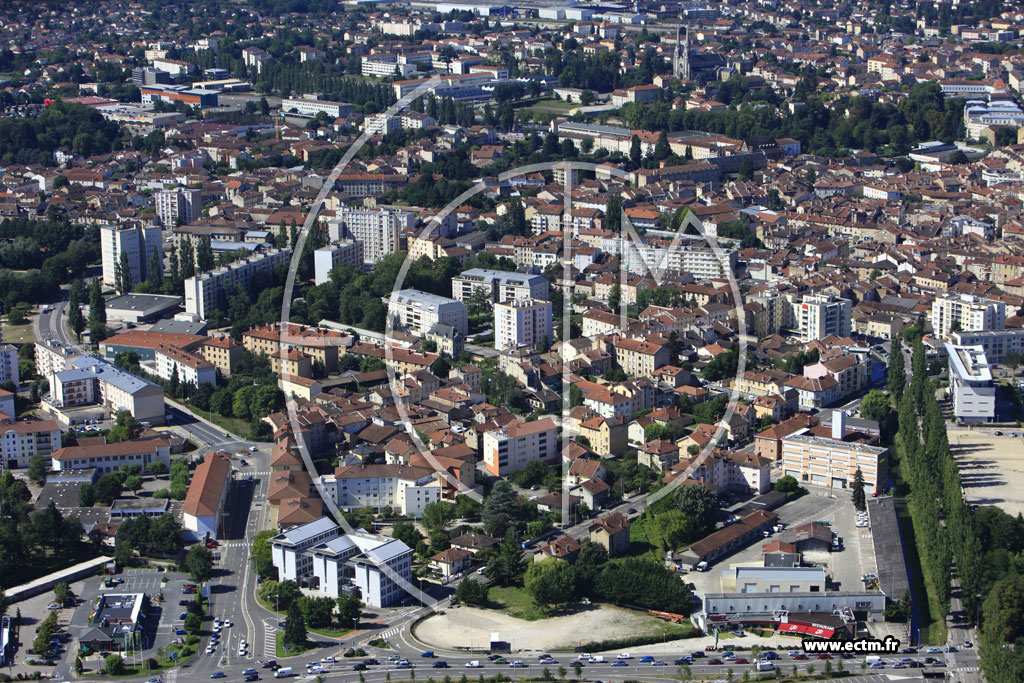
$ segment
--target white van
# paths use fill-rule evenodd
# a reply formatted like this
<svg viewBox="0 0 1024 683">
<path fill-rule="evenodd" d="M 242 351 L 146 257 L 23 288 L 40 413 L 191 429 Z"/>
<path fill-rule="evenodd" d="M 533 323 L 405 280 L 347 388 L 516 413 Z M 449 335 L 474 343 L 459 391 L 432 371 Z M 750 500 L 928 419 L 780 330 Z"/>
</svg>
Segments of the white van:
<svg viewBox="0 0 1024 683">
<path fill-rule="evenodd" d="M 467 668 L 481 668 L 481 664 L 479 660 L 474 660 L 469 662 L 464 666 Z"/>
<path fill-rule="evenodd" d="M 590 661 L 593 663 L 602 663 L 606 660 L 603 656 L 597 655 L 599 656 L 593 656 Z"/>
<path fill-rule="evenodd" d="M 767 660 L 759 660 L 757 663 L 757 671 L 761 672 L 764 671 L 771 671 L 775 670 L 775 665 L 771 661 Z"/>
<path fill-rule="evenodd" d="M 708 563 L 705 561 L 700 561 L 696 566 L 696 571 L 701 572 L 706 572 L 708 569 Z"/>
<path fill-rule="evenodd" d="M 290 677 L 294 674 L 292 668 L 288 667 L 284 667 L 277 670 L 274 675 L 275 678 L 283 678 Z"/>
<path fill-rule="evenodd" d="M 865 662 L 869 667 L 877 663 L 882 662 L 882 658 L 877 655 L 869 655 L 865 658 Z"/>
</svg>

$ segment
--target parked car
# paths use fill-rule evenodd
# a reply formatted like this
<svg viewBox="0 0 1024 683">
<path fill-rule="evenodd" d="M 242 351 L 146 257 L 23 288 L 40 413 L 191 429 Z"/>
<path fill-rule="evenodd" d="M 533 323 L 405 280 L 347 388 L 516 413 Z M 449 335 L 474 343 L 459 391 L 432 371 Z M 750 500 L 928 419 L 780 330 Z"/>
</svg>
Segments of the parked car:
<svg viewBox="0 0 1024 683">
<path fill-rule="evenodd" d="M 227 675 L 222 671 L 217 671 L 210 674 L 210 679 L 224 678 Z"/>
</svg>

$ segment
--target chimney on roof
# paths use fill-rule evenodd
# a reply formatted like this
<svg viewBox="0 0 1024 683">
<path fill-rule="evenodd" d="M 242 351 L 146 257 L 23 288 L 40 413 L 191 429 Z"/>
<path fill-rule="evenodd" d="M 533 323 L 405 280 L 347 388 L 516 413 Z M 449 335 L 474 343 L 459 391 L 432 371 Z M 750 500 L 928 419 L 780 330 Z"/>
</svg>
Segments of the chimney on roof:
<svg viewBox="0 0 1024 683">
<path fill-rule="evenodd" d="M 837 409 L 838 410 L 833 410 L 832 425 L 832 439 L 840 441 L 844 439 L 846 428 L 845 430 L 846 415 L 845 411 Z"/>
</svg>

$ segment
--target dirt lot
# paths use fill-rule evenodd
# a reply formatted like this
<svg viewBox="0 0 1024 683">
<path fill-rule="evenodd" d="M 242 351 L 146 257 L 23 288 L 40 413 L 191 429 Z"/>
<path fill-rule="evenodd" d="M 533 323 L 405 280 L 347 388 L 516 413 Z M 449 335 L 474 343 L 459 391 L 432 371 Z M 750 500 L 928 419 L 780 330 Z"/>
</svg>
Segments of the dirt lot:
<svg viewBox="0 0 1024 683">
<path fill-rule="evenodd" d="M 1012 515 L 1024 512 L 1024 431 L 1003 428 L 1001 436 L 996 436 L 993 430 L 950 430 L 948 434 L 952 452 L 959 465 L 962 482 L 968 502 L 984 505 L 995 505 Z M 1016 432 L 1016 438 L 1009 435 Z"/>
<path fill-rule="evenodd" d="M 510 642 L 513 650 L 543 650 L 570 647 L 586 642 L 622 637 L 625 633 L 636 635 L 662 631 L 665 622 L 639 612 L 606 606 L 597 606 L 573 614 L 535 621 L 525 621 L 497 611 L 466 607 L 454 608 L 421 622 L 415 629 L 415 636 L 424 643 L 442 648 L 485 647 L 492 632 L 499 632 L 502 639 Z"/>
</svg>

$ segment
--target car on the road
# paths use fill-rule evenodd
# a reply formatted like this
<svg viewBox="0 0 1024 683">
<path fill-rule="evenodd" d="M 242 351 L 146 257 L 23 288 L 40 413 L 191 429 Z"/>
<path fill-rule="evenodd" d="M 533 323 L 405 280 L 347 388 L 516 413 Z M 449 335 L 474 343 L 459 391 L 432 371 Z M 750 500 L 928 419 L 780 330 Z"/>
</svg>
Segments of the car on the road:
<svg viewBox="0 0 1024 683">
<path fill-rule="evenodd" d="M 643 655 L 638 661 L 642 663 L 648 663 L 654 661 L 654 657 L 650 655 Z"/>
<path fill-rule="evenodd" d="M 877 661 L 870 664 L 870 668 L 875 669 L 881 669 L 885 667 L 885 665 L 884 661 L 879 660 L 881 661 Z"/>
<path fill-rule="evenodd" d="M 179 614 L 179 619 L 180 619 L 184 620 L 188 615 L 188 611 L 184 611 Z M 190 601 L 184 601 L 186 604 Z"/>
<path fill-rule="evenodd" d="M 577 660 L 584 661 L 588 661 L 592 659 L 592 655 L 588 653 L 580 653 L 582 654 L 578 655 Z"/>
<path fill-rule="evenodd" d="M 254 673 L 252 674 L 245 675 L 243 680 L 247 683 L 251 683 L 259 680 L 258 674 Z"/>
<path fill-rule="evenodd" d="M 421 653 L 420 654 L 421 657 L 428 658 L 433 658 L 435 655 L 433 651 L 429 650 Z"/>
<path fill-rule="evenodd" d="M 713 658 L 708 660 L 707 664 L 710 665 L 722 665 L 723 663 L 721 659 L 715 658 Z"/>
<path fill-rule="evenodd" d="M 367 670 L 367 667 L 365 663 L 361 662 L 358 662 L 352 666 L 352 670 L 355 671 L 362 671 Z"/>
<path fill-rule="evenodd" d="M 902 654 L 915 654 L 917 653 L 917 649 L 913 647 L 906 647 L 908 648 L 904 648 L 899 652 Z"/>
<path fill-rule="evenodd" d="M 237 651 L 237 655 L 240 657 L 244 657 L 246 653 L 246 647 L 244 646 L 239 646 L 238 650 Z"/>
<path fill-rule="evenodd" d="M 397 661 L 401 659 L 401 656 L 397 654 L 392 654 L 387 657 L 388 661 Z M 489 659 L 492 657 L 497 657 L 497 655 L 492 655 Z"/>
<path fill-rule="evenodd" d="M 706 654 L 702 651 L 696 651 L 692 653 L 690 655 L 693 659 L 706 658 Z"/>
<path fill-rule="evenodd" d="M 524 668 L 527 666 L 523 660 L 514 660 L 508 665 L 512 668 Z"/>
<path fill-rule="evenodd" d="M 792 659 L 797 660 L 807 660 L 808 658 L 809 657 L 805 654 L 801 653 L 796 653 L 792 655 Z"/>
<path fill-rule="evenodd" d="M 826 653 L 822 653 L 817 655 L 817 659 L 822 660 L 828 660 L 832 658 L 830 654 Z"/>
<path fill-rule="evenodd" d="M 176 634 L 174 635 L 186 635 L 186 631 L 183 629 L 176 629 L 174 633 Z"/>
<path fill-rule="evenodd" d="M 494 664 L 499 665 L 503 664 L 507 664 L 508 662 L 504 657 L 500 656 L 498 656 L 498 657 L 493 660 L 492 660 Z"/>
<path fill-rule="evenodd" d="M 745 664 L 749 663 L 748 659 L 741 657 L 737 657 L 733 659 L 733 663 L 736 664 Z"/>
<path fill-rule="evenodd" d="M 61 605 L 57 603 L 52 603 L 48 605 L 47 609 L 50 610 L 57 610 L 61 609 Z"/>
<path fill-rule="evenodd" d="M 274 667 L 277 665 L 276 660 L 272 659 L 262 662 L 261 667 L 265 669 L 269 669 Z"/>
<path fill-rule="evenodd" d="M 625 660 L 632 659 L 632 655 L 628 653 L 619 653 L 616 658 L 620 660 Z"/>
<path fill-rule="evenodd" d="M 480 662 L 476 660 L 474 660 L 467 663 L 466 663 L 465 667 L 468 668 L 481 668 L 482 666 Z"/>
<path fill-rule="evenodd" d="M 438 660 L 432 664 L 432 668 L 439 669 L 445 669 L 449 667 L 446 661 L 442 660 Z"/>
<path fill-rule="evenodd" d="M 971 648 L 973 647 L 973 643 L 969 640 L 964 638 L 963 645 L 966 648 Z"/>
<path fill-rule="evenodd" d="M 942 649 L 939 647 L 929 647 L 926 651 L 926 653 L 931 654 L 937 654 L 942 652 Z"/>
<path fill-rule="evenodd" d="M 906 664 L 900 661 L 897 661 L 892 664 L 892 668 L 897 669 L 901 669 L 908 668 Z"/>
<path fill-rule="evenodd" d="M 226 674 L 222 671 L 218 671 L 211 673 L 209 677 L 212 679 L 222 678 L 226 677 Z"/>
<path fill-rule="evenodd" d="M 320 659 L 321 664 L 322 663 L 333 663 L 337 660 L 332 656 L 325 656 Z"/>
<path fill-rule="evenodd" d="M 621 667 L 624 666 L 628 666 L 627 662 L 623 660 L 615 660 L 611 662 L 611 666 Z"/>
<path fill-rule="evenodd" d="M 255 668 L 249 667 L 242 672 L 244 676 L 245 675 L 255 674 L 258 673 Z"/>
<path fill-rule="evenodd" d="M 667 665 L 665 661 L 665 660 L 658 659 L 653 661 L 650 664 L 653 666 L 665 666 Z"/>
<path fill-rule="evenodd" d="M 257 447 L 253 446 L 250 446 L 248 450 L 251 452 L 255 452 L 257 451 Z"/>
<path fill-rule="evenodd" d="M 548 665 L 557 664 L 558 660 L 549 656 L 538 660 L 540 664 L 544 664 Z"/>
<path fill-rule="evenodd" d="M 205 651 L 207 655 L 215 653 L 216 647 L 212 645 L 208 645 Z"/>
<path fill-rule="evenodd" d="M 412 668 L 411 663 L 405 660 L 401 660 L 395 664 L 395 669 L 407 669 Z"/>
<path fill-rule="evenodd" d="M 958 652 L 958 648 L 954 646 L 949 646 L 945 648 L 945 652 L 948 653 L 954 653 Z"/>
<path fill-rule="evenodd" d="M 368 658 L 362 662 L 368 666 L 379 665 L 379 661 L 375 658 Z"/>
<path fill-rule="evenodd" d="M 214 634 L 216 634 L 220 633 L 221 629 L 222 628 L 218 625 L 215 625 L 212 630 Z"/>
<path fill-rule="evenodd" d="M 226 620 L 222 622 L 222 627 L 225 628 L 229 628 L 232 626 L 232 622 L 230 620 Z"/>
</svg>

